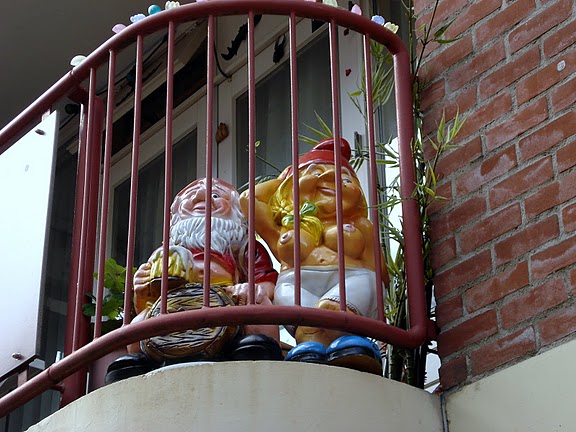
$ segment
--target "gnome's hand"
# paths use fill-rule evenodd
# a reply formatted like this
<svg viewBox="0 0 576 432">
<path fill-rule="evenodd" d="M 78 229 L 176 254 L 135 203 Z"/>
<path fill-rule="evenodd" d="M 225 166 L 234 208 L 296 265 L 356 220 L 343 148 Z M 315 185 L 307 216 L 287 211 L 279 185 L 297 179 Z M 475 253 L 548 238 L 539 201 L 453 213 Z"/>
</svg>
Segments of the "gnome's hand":
<svg viewBox="0 0 576 432">
<path fill-rule="evenodd" d="M 189 250 L 181 246 L 169 245 L 168 276 L 181 278 L 190 282 L 191 280 L 191 273 L 193 266 L 193 256 Z M 162 276 L 163 260 L 163 249 L 161 246 L 152 254 L 149 260 L 151 264 L 150 275 L 151 278 L 159 278 Z"/>
<path fill-rule="evenodd" d="M 241 283 L 225 288 L 225 289 L 232 298 L 235 304 L 240 305 L 244 305 L 248 304 L 249 287 L 249 283 Z M 255 284 L 255 304 L 271 304 L 271 301 L 268 287 L 265 286 L 265 284 Z"/>
</svg>

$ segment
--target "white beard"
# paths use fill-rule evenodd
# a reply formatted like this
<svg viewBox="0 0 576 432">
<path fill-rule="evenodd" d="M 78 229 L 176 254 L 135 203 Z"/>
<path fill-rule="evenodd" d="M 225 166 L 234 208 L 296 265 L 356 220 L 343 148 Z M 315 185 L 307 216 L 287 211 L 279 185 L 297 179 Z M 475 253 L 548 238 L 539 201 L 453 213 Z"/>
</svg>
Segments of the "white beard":
<svg viewBox="0 0 576 432">
<path fill-rule="evenodd" d="M 247 240 L 247 222 L 236 219 L 225 219 L 217 217 L 211 217 L 211 250 L 221 254 L 232 253 L 236 255 L 241 247 Z M 170 243 L 173 245 L 179 245 L 191 250 L 204 250 L 206 225 L 204 216 L 186 218 L 172 224 L 170 228 Z"/>
</svg>

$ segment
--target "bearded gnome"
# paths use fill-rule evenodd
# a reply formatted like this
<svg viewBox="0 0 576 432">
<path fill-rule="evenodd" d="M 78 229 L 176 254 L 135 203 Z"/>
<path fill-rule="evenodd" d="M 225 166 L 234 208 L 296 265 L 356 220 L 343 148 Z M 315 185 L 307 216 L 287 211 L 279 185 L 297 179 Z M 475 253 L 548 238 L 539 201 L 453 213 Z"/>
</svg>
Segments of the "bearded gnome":
<svg viewBox="0 0 576 432">
<path fill-rule="evenodd" d="M 168 290 L 167 309 L 168 313 L 202 307 L 203 279 L 204 275 L 206 218 L 206 194 L 211 204 L 210 306 L 247 305 L 248 287 L 247 278 L 248 258 L 248 240 L 247 223 L 240 206 L 238 193 L 233 186 L 220 179 L 213 179 L 211 192 L 207 192 L 206 178 L 194 181 L 177 194 L 171 207 L 170 236 L 168 267 Z M 107 383 L 143 373 L 163 365 L 185 361 L 225 359 L 248 360 L 265 359 L 282 360 L 282 352 L 278 342 L 279 336 L 278 326 L 266 325 L 247 325 L 240 328 L 228 326 L 179 332 L 168 335 L 150 338 L 128 346 L 129 354 L 118 359 L 110 365 L 106 379 Z M 134 304 L 137 314 L 133 323 L 159 315 L 163 248 L 159 247 L 138 269 L 134 275 Z M 274 297 L 274 288 L 278 275 L 264 246 L 256 241 L 255 257 L 255 304 L 271 305 Z"/>
</svg>

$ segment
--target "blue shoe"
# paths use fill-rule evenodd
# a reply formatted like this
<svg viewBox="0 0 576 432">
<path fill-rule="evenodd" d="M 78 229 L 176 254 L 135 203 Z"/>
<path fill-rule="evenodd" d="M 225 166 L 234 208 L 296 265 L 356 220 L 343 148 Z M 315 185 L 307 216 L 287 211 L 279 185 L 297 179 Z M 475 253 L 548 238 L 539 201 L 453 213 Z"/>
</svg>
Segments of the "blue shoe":
<svg viewBox="0 0 576 432">
<path fill-rule="evenodd" d="M 376 344 L 365 337 L 347 335 L 339 338 L 332 342 L 326 350 L 327 358 L 327 364 L 349 368 L 382 376 L 383 371 L 381 354 Z"/>
<path fill-rule="evenodd" d="M 324 364 L 327 358 L 326 353 L 326 349 L 322 343 L 313 341 L 308 341 L 297 345 L 289 351 L 285 358 L 285 361 L 292 361 L 310 363 L 317 363 Z"/>
</svg>

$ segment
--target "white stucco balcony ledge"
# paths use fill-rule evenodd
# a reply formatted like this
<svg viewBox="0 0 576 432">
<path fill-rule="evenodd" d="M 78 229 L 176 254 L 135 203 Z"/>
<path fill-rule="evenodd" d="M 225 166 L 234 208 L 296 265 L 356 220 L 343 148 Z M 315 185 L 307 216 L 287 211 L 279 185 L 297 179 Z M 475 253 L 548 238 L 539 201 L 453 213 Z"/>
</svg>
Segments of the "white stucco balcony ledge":
<svg viewBox="0 0 576 432">
<path fill-rule="evenodd" d="M 115 383 L 97 390 L 79 399 L 30 428 L 29 432 L 83 431 L 149 431 L 162 432 L 191 430 L 214 431 L 340 431 L 350 431 L 441 432 L 442 428 L 440 397 L 407 385 L 369 374 L 337 367 L 312 364 L 261 361 L 247 362 L 202 363 L 173 366 Z"/>
</svg>

